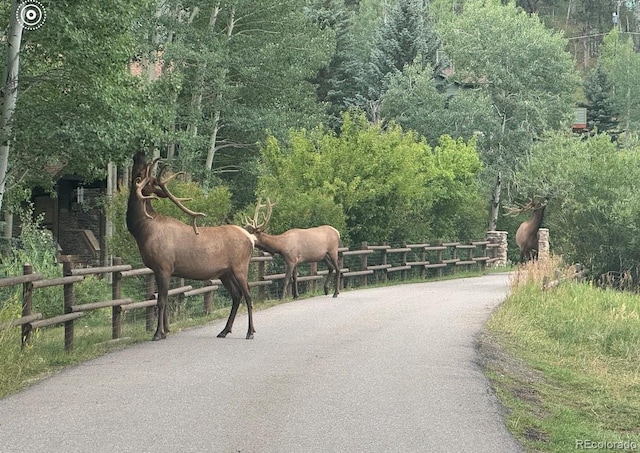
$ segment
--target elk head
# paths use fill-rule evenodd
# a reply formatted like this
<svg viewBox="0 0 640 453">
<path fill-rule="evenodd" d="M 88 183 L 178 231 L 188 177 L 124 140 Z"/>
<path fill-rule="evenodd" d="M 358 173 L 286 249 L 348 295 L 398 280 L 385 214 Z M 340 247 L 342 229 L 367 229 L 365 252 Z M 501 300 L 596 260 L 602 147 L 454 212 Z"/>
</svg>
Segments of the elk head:
<svg viewBox="0 0 640 453">
<path fill-rule="evenodd" d="M 159 170 L 157 176 L 153 176 L 153 169 L 160 159 L 156 158 L 151 163 L 141 166 L 138 170 L 138 174 L 134 181 L 137 198 L 142 202 L 144 215 L 150 219 L 155 218 L 149 212 L 147 208 L 147 200 L 151 200 L 161 198 L 168 198 L 181 210 L 188 215 L 192 217 L 192 223 L 195 233 L 199 234 L 196 221 L 198 217 L 205 217 L 206 213 L 192 211 L 181 202 L 193 200 L 190 198 L 179 198 L 173 195 L 167 186 L 168 182 L 185 172 L 174 173 L 163 180 L 163 175 L 168 165 L 162 165 Z"/>
</svg>

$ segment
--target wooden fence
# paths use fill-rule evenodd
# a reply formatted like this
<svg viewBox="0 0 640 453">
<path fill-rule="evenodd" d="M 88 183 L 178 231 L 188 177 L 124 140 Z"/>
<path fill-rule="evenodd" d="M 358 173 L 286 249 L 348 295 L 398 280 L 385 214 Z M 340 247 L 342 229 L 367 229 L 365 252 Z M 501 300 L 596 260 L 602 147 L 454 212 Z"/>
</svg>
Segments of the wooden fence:
<svg viewBox="0 0 640 453">
<path fill-rule="evenodd" d="M 54 325 L 64 324 L 64 346 L 66 351 L 73 350 L 74 334 L 74 321 L 92 311 L 111 307 L 112 339 L 121 338 L 123 313 L 144 308 L 147 330 L 152 330 L 154 321 L 157 296 L 151 269 L 145 267 L 135 269 L 116 258 L 113 265 L 104 267 L 74 268 L 71 262 L 63 262 L 63 277 L 46 279 L 40 274 L 34 272 L 30 264 L 24 264 L 23 275 L 0 279 L 0 287 L 22 286 L 22 313 L 20 317 L 0 324 L 0 329 L 20 328 L 22 347 L 30 343 L 33 330 Z M 404 244 L 400 246 L 363 244 L 357 249 L 341 248 L 339 256 L 342 286 L 364 286 L 374 283 L 442 275 L 446 272 L 454 273 L 461 268 L 485 270 L 486 266 L 498 260 L 496 251 L 500 244 L 482 241 L 465 244 L 457 242 L 430 244 Z M 283 269 L 282 259 L 260 251 L 260 255 L 251 258 L 249 287 L 254 288 L 254 298 L 262 300 L 278 296 L 270 288 L 282 288 L 284 272 L 268 274 Z M 107 300 L 76 304 L 73 286 L 89 275 L 107 277 L 111 282 L 111 298 Z M 37 289 L 61 285 L 63 294 L 62 314 L 45 319 L 41 313 L 34 313 L 32 307 L 33 294 Z M 222 285 L 218 279 L 190 284 L 179 278 L 178 284 L 169 291 L 169 296 L 177 296 L 182 299 L 199 295 L 203 296 L 203 309 L 206 314 L 211 312 L 213 293 Z M 317 281 L 326 278 L 328 270 L 318 270 L 318 263 L 308 263 L 298 267 L 299 282 L 306 282 L 306 291 L 316 291 Z M 122 294 L 123 279 L 145 275 L 147 299 L 136 301 Z"/>
</svg>

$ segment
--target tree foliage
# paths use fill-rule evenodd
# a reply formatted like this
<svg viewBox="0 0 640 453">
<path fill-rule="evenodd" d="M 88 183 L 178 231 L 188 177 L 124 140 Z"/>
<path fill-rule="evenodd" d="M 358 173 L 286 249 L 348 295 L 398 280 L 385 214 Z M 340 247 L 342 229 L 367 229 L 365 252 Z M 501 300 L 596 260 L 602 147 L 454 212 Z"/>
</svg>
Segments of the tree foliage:
<svg viewBox="0 0 640 453">
<path fill-rule="evenodd" d="M 270 136 L 262 148 L 262 170 L 259 182 L 259 194 L 279 203 L 273 214 L 273 229 L 279 231 L 296 226 L 311 226 L 304 223 L 310 219 L 317 223 L 331 223 L 342 231 L 344 239 L 356 243 L 364 240 L 374 242 L 464 237 L 479 233 L 479 224 L 485 220 L 477 196 L 476 176 L 481 167 L 474 145 L 444 137 L 434 150 L 414 132 L 404 132 L 398 125 L 391 125 L 386 129 L 367 123 L 364 114 L 353 112 L 344 116 L 339 135 L 324 128 L 291 132 L 287 143 L 282 143 Z M 326 209 L 323 217 L 311 217 L 310 212 L 323 213 L 316 211 L 296 211 L 296 206 L 307 207 L 310 199 L 317 199 Z"/>
<path fill-rule="evenodd" d="M 566 41 L 560 34 L 547 29 L 537 17 L 528 15 L 515 8 L 512 2 L 505 4 L 498 0 L 481 1 L 477 0 L 466 0 L 462 12 L 436 23 L 446 50 L 454 64 L 457 80 L 465 84 L 472 84 L 488 93 L 491 99 L 492 110 L 483 112 L 496 118 L 489 125 L 500 125 L 495 129 L 486 130 L 478 129 L 485 137 L 480 143 L 484 160 L 488 165 L 511 169 L 517 160 L 523 158 L 531 143 L 547 130 L 569 129 L 573 111 L 573 97 L 580 83 L 579 75 L 575 70 L 571 55 L 565 51 Z"/>
<path fill-rule="evenodd" d="M 605 38 L 599 60 L 613 84 L 613 97 L 615 106 L 620 112 L 619 124 L 626 133 L 627 140 L 632 135 L 638 136 L 637 132 L 640 128 L 640 95 L 637 88 L 640 77 L 640 55 L 635 51 L 633 41 L 630 37 L 622 35 L 613 29 Z"/>
<path fill-rule="evenodd" d="M 46 4 L 47 16 L 45 24 L 37 30 L 25 30 L 22 43 L 19 97 L 13 119 L 12 152 L 10 156 L 10 186 L 20 182 L 28 187 L 36 185 L 49 187 L 60 173 L 83 175 L 88 180 L 104 176 L 107 161 L 121 161 L 140 143 L 140 139 L 157 127 L 151 122 L 152 114 L 138 83 L 128 72 L 128 62 L 134 53 L 135 43 L 131 33 L 141 2 L 122 1 L 105 3 L 92 1 L 82 3 L 67 1 Z"/>
<path fill-rule="evenodd" d="M 585 95 L 587 99 L 587 107 L 588 111 L 587 122 L 589 130 L 615 134 L 618 128 L 620 109 L 615 100 L 614 96 L 615 90 L 611 79 L 603 68 L 599 63 L 594 70 L 592 70 L 585 80 L 584 87 Z"/>
<path fill-rule="evenodd" d="M 633 272 L 636 278 L 640 261 L 640 190 L 640 146 L 619 150 L 605 133 L 583 139 L 555 133 L 534 147 L 529 162 L 520 169 L 516 176 L 521 183 L 518 188 L 522 197 L 527 196 L 543 188 L 552 192 L 555 196 L 546 211 L 546 223 L 552 232 L 553 247 L 555 252 L 563 255 L 568 262 L 579 262 L 590 267 L 594 276 L 609 272 Z"/>
</svg>

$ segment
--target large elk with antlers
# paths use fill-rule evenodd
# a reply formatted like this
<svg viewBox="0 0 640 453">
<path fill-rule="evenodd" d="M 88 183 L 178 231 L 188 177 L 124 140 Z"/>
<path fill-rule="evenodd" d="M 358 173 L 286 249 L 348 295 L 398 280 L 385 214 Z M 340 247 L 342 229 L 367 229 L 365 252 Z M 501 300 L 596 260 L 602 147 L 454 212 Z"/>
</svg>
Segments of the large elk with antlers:
<svg viewBox="0 0 640 453">
<path fill-rule="evenodd" d="M 248 284 L 248 268 L 256 238 L 239 226 L 231 225 L 197 228 L 196 219 L 206 214 L 192 211 L 181 202 L 190 200 L 175 197 L 167 187 L 167 183 L 179 173 L 162 180 L 164 166 L 159 171 L 157 177 L 153 175 L 153 169 L 158 159 L 147 164 L 144 153 L 140 152 L 135 156 L 126 218 L 127 228 L 136 240 L 144 264 L 154 271 L 158 291 L 157 300 L 158 324 L 153 340 L 165 339 L 169 329 L 169 323 L 167 307 L 169 284 L 171 276 L 199 280 L 220 279 L 232 298 L 231 311 L 225 327 L 217 337 L 224 337 L 230 333 L 242 296 L 246 302 L 248 314 L 248 324 L 247 339 L 253 338 L 252 302 Z M 169 198 L 184 212 L 193 217 L 193 225 L 188 225 L 174 218 L 159 214 L 154 211 L 151 201 L 158 198 Z"/>
<path fill-rule="evenodd" d="M 245 226 L 256 238 L 256 247 L 272 254 L 280 254 L 285 262 L 285 268 L 284 287 L 281 295 L 281 299 L 285 297 L 293 278 L 292 293 L 294 298 L 298 297 L 297 274 L 297 265 L 306 262 L 317 262 L 324 261 L 329 269 L 324 284 L 324 293 L 329 294 L 329 283 L 332 273 L 335 273 L 334 283 L 335 287 L 333 297 L 337 297 L 339 293 L 340 277 L 340 269 L 338 259 L 338 251 L 340 240 L 340 233 L 334 227 L 326 225 L 305 229 L 291 229 L 279 235 L 272 235 L 264 232 L 271 216 L 272 209 L 275 204 L 269 201 L 264 205 L 258 200 L 253 219 L 245 218 Z M 262 214 L 262 222 L 260 222 L 261 208 L 266 208 L 266 212 Z"/>
<path fill-rule="evenodd" d="M 507 208 L 508 215 L 517 215 L 526 212 L 531 212 L 531 217 L 527 220 L 521 223 L 516 232 L 516 243 L 520 250 L 520 262 L 525 262 L 531 260 L 536 260 L 538 256 L 538 232 L 542 223 L 546 206 L 548 201 L 548 197 L 541 200 L 535 200 L 532 198 L 526 203 L 513 208 Z"/>
</svg>

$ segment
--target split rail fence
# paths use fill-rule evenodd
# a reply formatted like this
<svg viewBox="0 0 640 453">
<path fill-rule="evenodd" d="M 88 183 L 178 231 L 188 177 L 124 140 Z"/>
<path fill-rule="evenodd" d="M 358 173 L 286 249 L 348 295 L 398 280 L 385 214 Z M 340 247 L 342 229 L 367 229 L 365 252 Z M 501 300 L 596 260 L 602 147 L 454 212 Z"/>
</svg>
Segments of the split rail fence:
<svg viewBox="0 0 640 453">
<path fill-rule="evenodd" d="M 74 340 L 74 322 L 94 310 L 111 308 L 112 339 L 120 339 L 122 334 L 123 314 L 135 310 L 145 309 L 146 329 L 152 331 L 157 301 L 152 269 L 147 268 L 135 268 L 115 258 L 113 266 L 76 268 L 68 261 L 63 262 L 63 276 L 56 278 L 45 278 L 34 270 L 30 264 L 25 264 L 21 276 L 0 278 L 0 288 L 22 286 L 22 313 L 20 317 L 0 323 L 0 329 L 20 328 L 22 347 L 31 343 L 33 330 L 64 324 L 64 346 L 66 351 L 72 351 Z M 365 286 L 389 281 L 442 276 L 446 273 L 456 273 L 460 268 L 484 270 L 489 265 L 499 260 L 496 253 L 501 244 L 488 241 L 479 241 L 466 244 L 455 242 L 432 244 L 405 244 L 401 246 L 361 244 L 359 249 L 340 248 L 341 286 Z M 253 290 L 254 299 L 261 300 L 278 297 L 284 278 L 283 259 L 261 252 L 260 256 L 254 256 L 251 260 L 249 285 Z M 172 279 L 179 282 L 169 291 L 169 295 L 182 299 L 199 295 L 203 297 L 203 307 L 205 315 L 211 312 L 214 292 L 222 285 L 219 280 L 185 283 L 185 279 Z M 74 285 L 90 274 L 111 280 L 111 299 L 86 303 L 76 303 Z M 48 318 L 33 310 L 33 293 L 41 288 L 61 286 L 63 299 L 62 313 Z M 317 291 L 317 281 L 327 278 L 328 269 L 318 270 L 318 263 L 306 263 L 298 267 L 298 282 L 306 286 L 300 291 Z M 122 294 L 124 279 L 145 276 L 145 299 L 136 301 Z"/>
</svg>

